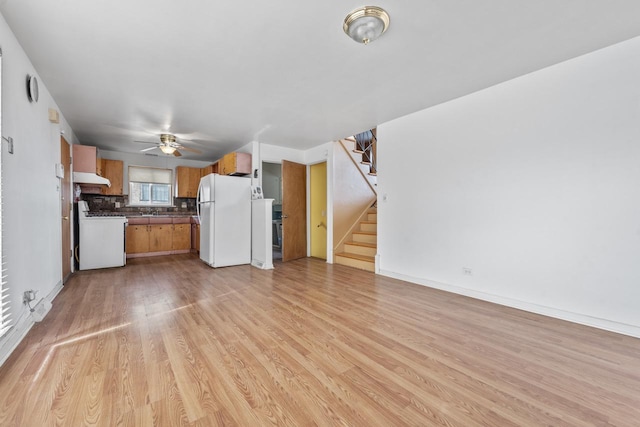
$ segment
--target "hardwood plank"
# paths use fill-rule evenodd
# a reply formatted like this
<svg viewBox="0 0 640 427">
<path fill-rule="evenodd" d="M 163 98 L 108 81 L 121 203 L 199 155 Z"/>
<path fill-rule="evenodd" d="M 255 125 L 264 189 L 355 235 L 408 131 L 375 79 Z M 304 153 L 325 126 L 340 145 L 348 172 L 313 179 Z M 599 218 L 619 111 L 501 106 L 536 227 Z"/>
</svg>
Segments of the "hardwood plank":
<svg viewBox="0 0 640 427">
<path fill-rule="evenodd" d="M 191 254 L 133 259 L 123 268 L 78 272 L 70 278 L 43 322 L 36 324 L 0 370 L 0 425 L 137 425 L 215 426 L 306 425 L 385 426 L 391 425 L 506 426 L 636 425 L 640 411 L 640 340 L 394 280 L 358 270 L 310 259 L 278 263 L 275 270 L 260 270 L 246 266 L 211 269 Z"/>
</svg>

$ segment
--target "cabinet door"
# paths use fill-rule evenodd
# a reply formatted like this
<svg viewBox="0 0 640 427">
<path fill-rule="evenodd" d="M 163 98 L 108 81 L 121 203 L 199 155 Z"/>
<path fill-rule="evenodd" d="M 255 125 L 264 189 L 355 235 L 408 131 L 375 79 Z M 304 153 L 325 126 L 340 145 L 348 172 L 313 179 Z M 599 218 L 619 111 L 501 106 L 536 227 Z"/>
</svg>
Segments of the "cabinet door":
<svg viewBox="0 0 640 427">
<path fill-rule="evenodd" d="M 196 249 L 199 254 L 200 251 L 200 224 L 196 224 Z"/>
<path fill-rule="evenodd" d="M 223 156 L 223 157 L 220 162 L 221 164 L 219 173 L 223 175 L 226 175 L 230 174 L 232 170 L 235 163 L 235 153 L 230 153 Z"/>
<path fill-rule="evenodd" d="M 173 250 L 189 250 L 191 247 L 191 224 L 173 224 L 172 247 Z"/>
<path fill-rule="evenodd" d="M 140 253 L 144 253 L 149 252 L 149 230 L 147 225 L 129 225 L 126 229 L 126 253 L 131 254 Z"/>
<path fill-rule="evenodd" d="M 200 176 L 203 177 L 209 174 L 215 173 L 213 171 L 213 164 L 212 164 L 205 167 L 200 170 Z"/>
<path fill-rule="evenodd" d="M 111 187 L 104 187 L 102 193 L 106 195 L 123 195 L 123 161 L 106 159 L 101 159 L 102 170 L 103 176 L 111 181 Z"/>
<path fill-rule="evenodd" d="M 189 187 L 189 168 L 181 166 L 177 166 L 176 169 L 176 197 L 184 198 L 188 197 L 189 190 L 188 185 Z"/>
<path fill-rule="evenodd" d="M 176 167 L 176 197 L 185 198 L 195 198 L 197 195 L 197 191 L 201 176 L 201 172 L 199 168 L 195 168 L 180 166 Z"/>
<path fill-rule="evenodd" d="M 73 168 L 74 172 L 78 172 L 95 173 L 97 170 L 97 151 L 96 147 L 74 144 L 72 146 Z"/>
<path fill-rule="evenodd" d="M 198 189 L 200 183 L 201 173 L 200 169 L 196 168 L 190 168 L 189 175 L 189 197 L 196 198 Z"/>
<path fill-rule="evenodd" d="M 240 153 L 234 152 L 228 154 L 223 157 L 222 162 L 222 170 L 221 174 L 226 175 L 246 175 L 251 173 L 251 154 L 247 153 Z"/>
<path fill-rule="evenodd" d="M 149 244 L 149 252 L 158 252 L 171 251 L 172 247 L 172 224 L 162 224 L 160 225 L 150 225 Z"/>
<path fill-rule="evenodd" d="M 251 174 L 252 170 L 251 171 L 252 165 L 251 154 L 247 153 L 236 153 L 234 175 L 246 175 Z"/>
</svg>

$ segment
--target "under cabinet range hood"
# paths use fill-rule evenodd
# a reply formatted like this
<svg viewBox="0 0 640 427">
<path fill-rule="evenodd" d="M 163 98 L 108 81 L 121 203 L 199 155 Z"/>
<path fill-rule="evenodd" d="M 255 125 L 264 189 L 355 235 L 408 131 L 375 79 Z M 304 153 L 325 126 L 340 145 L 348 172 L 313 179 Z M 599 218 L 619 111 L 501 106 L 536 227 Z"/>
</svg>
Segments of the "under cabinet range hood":
<svg viewBox="0 0 640 427">
<path fill-rule="evenodd" d="M 94 173 L 80 172 L 73 172 L 73 182 L 77 184 L 83 184 L 106 185 L 111 188 L 111 182 L 107 179 L 100 176 Z"/>
</svg>

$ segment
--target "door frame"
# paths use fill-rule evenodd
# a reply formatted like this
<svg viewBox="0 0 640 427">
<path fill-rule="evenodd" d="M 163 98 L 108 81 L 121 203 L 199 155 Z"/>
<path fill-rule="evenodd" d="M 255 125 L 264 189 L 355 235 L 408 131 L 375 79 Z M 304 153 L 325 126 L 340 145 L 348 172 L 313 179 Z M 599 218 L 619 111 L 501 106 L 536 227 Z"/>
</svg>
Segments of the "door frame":
<svg viewBox="0 0 640 427">
<path fill-rule="evenodd" d="M 59 179 L 59 191 L 61 226 L 61 239 L 60 243 L 61 251 L 61 279 L 63 284 L 70 277 L 74 270 L 73 253 L 74 253 L 73 240 L 73 224 L 75 219 L 73 216 L 73 197 L 71 173 L 72 157 L 72 148 L 70 144 L 62 134 L 60 137 L 60 163 L 64 168 L 63 172 L 64 177 Z M 63 145 L 68 149 L 69 157 L 68 155 L 69 163 L 67 166 L 63 161 Z M 65 233 L 65 220 L 68 233 Z M 65 204 L 67 205 L 69 211 L 65 211 Z M 65 256 L 66 248 L 70 251 Z M 65 238 L 69 242 L 65 246 Z M 68 264 L 65 269 L 65 259 Z"/>
</svg>

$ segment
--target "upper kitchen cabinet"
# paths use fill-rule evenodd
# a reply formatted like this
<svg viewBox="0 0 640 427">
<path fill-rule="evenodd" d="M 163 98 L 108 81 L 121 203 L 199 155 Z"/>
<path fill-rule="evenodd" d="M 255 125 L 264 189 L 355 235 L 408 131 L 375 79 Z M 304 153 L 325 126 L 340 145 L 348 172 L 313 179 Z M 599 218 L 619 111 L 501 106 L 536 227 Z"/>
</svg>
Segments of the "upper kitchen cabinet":
<svg viewBox="0 0 640 427">
<path fill-rule="evenodd" d="M 102 190 L 102 194 L 107 195 L 123 195 L 123 161 L 106 159 L 100 159 L 99 163 L 100 167 L 98 174 L 110 180 L 111 184 L 111 187 L 103 186 Z"/>
<path fill-rule="evenodd" d="M 219 162 L 219 166 L 218 173 L 222 175 L 246 175 L 251 173 L 251 154 L 247 153 L 242 153 L 235 152 L 225 155 Z"/>
<path fill-rule="evenodd" d="M 201 169 L 201 177 L 211 174 L 216 174 L 220 172 L 218 170 L 219 162 L 218 162 L 211 164 Z"/>
<path fill-rule="evenodd" d="M 176 197 L 183 198 L 196 198 L 199 184 L 201 176 L 201 169 L 197 168 L 178 166 L 176 169 Z"/>
<path fill-rule="evenodd" d="M 73 168 L 74 172 L 97 173 L 98 169 L 97 166 L 97 147 L 74 144 L 72 146 Z"/>
</svg>

